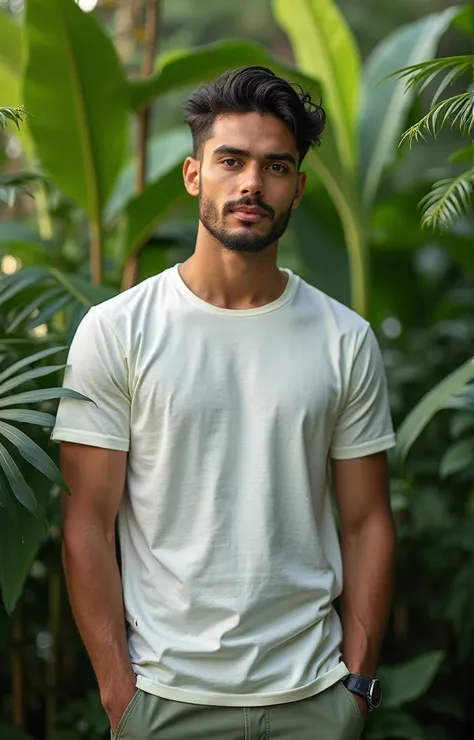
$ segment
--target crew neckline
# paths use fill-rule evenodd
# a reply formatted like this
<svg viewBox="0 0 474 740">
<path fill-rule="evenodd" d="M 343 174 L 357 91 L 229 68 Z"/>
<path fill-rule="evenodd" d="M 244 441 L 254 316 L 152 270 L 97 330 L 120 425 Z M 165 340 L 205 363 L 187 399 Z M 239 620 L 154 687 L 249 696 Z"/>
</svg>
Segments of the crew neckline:
<svg viewBox="0 0 474 740">
<path fill-rule="evenodd" d="M 297 287 L 298 277 L 288 268 L 278 268 L 288 275 L 288 281 L 282 294 L 275 300 L 262 306 L 246 309 L 230 309 L 217 306 L 206 301 L 195 294 L 187 285 L 181 276 L 178 268 L 182 263 L 178 262 L 171 269 L 171 274 L 175 284 L 179 290 L 188 300 L 206 311 L 223 316 L 234 317 L 244 317 L 261 315 L 280 308 L 286 304 L 294 295 Z"/>
</svg>

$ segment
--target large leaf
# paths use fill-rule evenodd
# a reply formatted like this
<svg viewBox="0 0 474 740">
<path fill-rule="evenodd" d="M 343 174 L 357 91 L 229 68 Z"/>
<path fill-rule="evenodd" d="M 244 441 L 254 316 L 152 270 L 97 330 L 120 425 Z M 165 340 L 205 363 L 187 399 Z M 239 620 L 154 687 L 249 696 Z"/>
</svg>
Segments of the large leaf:
<svg viewBox="0 0 474 740">
<path fill-rule="evenodd" d="M 112 42 L 93 15 L 84 13 L 73 0 L 29 0 L 27 5 L 26 28 L 29 45 L 29 54 L 24 93 L 25 107 L 31 115 L 31 127 L 38 157 L 61 189 L 83 207 L 93 222 L 98 223 L 106 201 L 112 190 L 123 161 L 126 146 L 128 97 L 124 74 Z"/>
<path fill-rule="evenodd" d="M 126 230 L 124 256 L 125 258 L 139 250 L 153 230 L 168 216 L 171 210 L 185 194 L 182 173 L 182 167 L 180 164 L 155 182 L 150 184 L 138 195 L 128 203 L 125 213 L 126 217 Z"/>
<path fill-rule="evenodd" d="M 256 44 L 239 40 L 234 40 L 215 43 L 192 50 L 170 52 L 160 57 L 158 61 L 156 75 L 143 80 L 134 80 L 129 83 L 130 104 L 134 110 L 138 110 L 148 103 L 152 102 L 154 98 L 188 85 L 197 85 L 208 82 L 228 70 L 239 66 L 252 65 L 274 66 L 274 61 L 264 48 Z"/>
<path fill-rule="evenodd" d="M 15 515 L 0 515 L 0 582 L 5 608 L 11 614 L 21 594 L 26 579 L 39 549 L 47 536 L 47 527 L 14 499 Z M 49 494 L 52 485 L 38 474 L 31 482 L 41 502 L 47 510 Z M 9 734 L 4 737 L 11 738 Z"/>
<path fill-rule="evenodd" d="M 359 122 L 360 177 L 363 205 L 368 209 L 375 197 L 384 167 L 392 161 L 395 155 L 400 135 L 404 127 L 408 112 L 413 102 L 415 93 L 414 89 L 405 92 L 405 82 L 394 78 L 384 79 L 400 68 L 428 60 L 435 55 L 439 40 L 450 24 L 458 9 L 452 7 L 440 12 L 429 15 L 412 24 L 397 29 L 380 42 L 365 63 Z"/>
<path fill-rule="evenodd" d="M 437 411 L 442 408 L 449 398 L 460 391 L 474 376 L 474 359 L 473 357 L 445 378 L 430 391 L 424 397 L 407 416 L 398 431 L 397 452 L 399 460 L 403 463 L 414 442 Z"/>
<path fill-rule="evenodd" d="M 149 142 L 147 152 L 147 184 L 155 181 L 182 163 L 186 156 L 192 153 L 192 139 L 188 127 L 178 127 L 155 137 Z M 137 165 L 135 159 L 123 170 L 106 208 L 106 218 L 110 219 L 117 215 L 136 194 L 136 179 Z"/>
<path fill-rule="evenodd" d="M 291 40 L 298 69 L 321 82 L 325 103 L 332 118 L 340 157 L 348 171 L 353 171 L 356 160 L 356 129 L 359 100 L 360 70 L 359 54 L 355 40 L 342 14 L 333 0 L 273 0 L 273 6 L 276 18 Z"/>
<path fill-rule="evenodd" d="M 388 708 L 398 708 L 409 702 L 416 700 L 426 692 L 432 683 L 445 656 L 443 651 L 431 651 L 403 664 L 391 667 L 384 681 L 384 706 Z"/>
<path fill-rule="evenodd" d="M 22 34 L 19 25 L 13 21 L 11 17 L 4 12 L 0 12 L 0 87 L 3 105 L 14 106 L 22 105 L 22 92 L 21 85 L 24 61 L 24 46 Z M 32 144 L 27 121 L 24 121 L 17 134 L 21 139 L 27 153 L 32 154 Z"/>
</svg>

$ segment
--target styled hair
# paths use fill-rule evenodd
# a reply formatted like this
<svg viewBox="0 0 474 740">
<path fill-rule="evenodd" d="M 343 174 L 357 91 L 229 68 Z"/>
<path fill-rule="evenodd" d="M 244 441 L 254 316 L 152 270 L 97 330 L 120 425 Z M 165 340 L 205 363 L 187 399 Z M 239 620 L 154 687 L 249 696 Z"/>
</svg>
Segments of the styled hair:
<svg viewBox="0 0 474 740">
<path fill-rule="evenodd" d="M 191 129 L 195 157 L 199 154 L 202 144 L 211 137 L 214 121 L 221 114 L 255 112 L 261 114 L 270 114 L 282 120 L 295 135 L 301 163 L 310 147 L 320 143 L 320 137 L 324 129 L 326 116 L 323 107 L 311 101 L 311 96 L 298 85 L 278 76 L 271 69 L 261 66 L 248 66 L 225 72 L 211 83 L 200 87 L 189 97 L 185 104 L 185 120 Z"/>
</svg>

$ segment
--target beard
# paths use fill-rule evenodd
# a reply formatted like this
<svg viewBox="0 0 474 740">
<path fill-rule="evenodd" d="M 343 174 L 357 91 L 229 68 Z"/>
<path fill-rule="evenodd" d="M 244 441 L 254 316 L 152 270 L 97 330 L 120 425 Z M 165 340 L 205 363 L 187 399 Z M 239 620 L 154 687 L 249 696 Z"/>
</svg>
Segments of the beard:
<svg viewBox="0 0 474 740">
<path fill-rule="evenodd" d="M 269 246 L 279 240 L 286 230 L 292 213 L 292 207 L 275 217 L 272 209 L 265 204 L 250 197 L 236 202 L 225 204 L 222 218 L 216 205 L 201 192 L 199 200 L 199 219 L 208 232 L 229 251 L 245 253 L 260 253 Z M 268 211 L 272 220 L 270 231 L 266 234 L 259 234 L 252 231 L 252 222 L 242 224 L 239 231 L 229 229 L 224 225 L 223 215 L 229 213 L 238 205 L 244 205 L 261 207 Z"/>
</svg>

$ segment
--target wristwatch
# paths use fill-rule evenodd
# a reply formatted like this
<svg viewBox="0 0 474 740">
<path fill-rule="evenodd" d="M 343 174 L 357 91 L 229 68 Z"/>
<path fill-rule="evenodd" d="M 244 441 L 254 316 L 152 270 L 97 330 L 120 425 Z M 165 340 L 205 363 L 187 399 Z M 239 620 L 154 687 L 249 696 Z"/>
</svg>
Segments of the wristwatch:
<svg viewBox="0 0 474 740">
<path fill-rule="evenodd" d="M 380 706 L 382 699 L 382 693 L 380 680 L 376 678 L 370 678 L 355 674 L 349 674 L 343 681 L 346 688 L 350 691 L 363 697 L 367 702 L 369 711 L 372 711 L 376 709 Z"/>
</svg>

